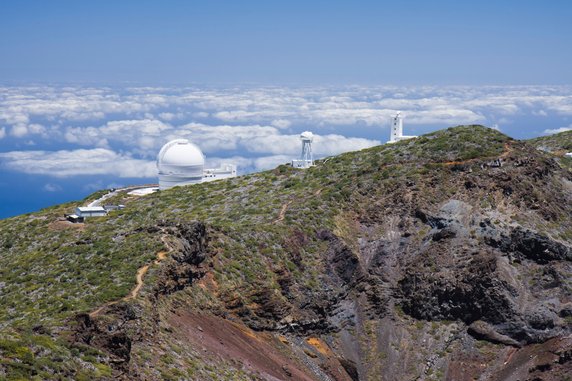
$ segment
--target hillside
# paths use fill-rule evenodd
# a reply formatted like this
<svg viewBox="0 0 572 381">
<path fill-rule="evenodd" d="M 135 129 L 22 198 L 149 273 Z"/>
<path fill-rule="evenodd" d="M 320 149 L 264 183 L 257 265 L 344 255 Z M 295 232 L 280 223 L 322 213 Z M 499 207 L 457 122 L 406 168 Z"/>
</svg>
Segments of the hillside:
<svg viewBox="0 0 572 381">
<path fill-rule="evenodd" d="M 538 149 L 547 152 L 552 153 L 559 164 L 564 167 L 572 170 L 572 157 L 566 157 L 565 154 L 572 151 L 572 131 L 566 131 L 560 133 L 536 138 L 528 140 L 527 142 Z"/>
<path fill-rule="evenodd" d="M 567 131 L 555 134 L 536 138 L 528 140 L 528 143 L 540 149 L 541 149 L 558 154 L 568 152 L 572 152 L 572 130 Z"/>
<path fill-rule="evenodd" d="M 309 170 L 295 170 L 288 166 L 228 180 L 172 189 L 139 198 L 121 194 L 108 202 L 122 202 L 127 208 L 74 225 L 56 221 L 78 204 L 71 203 L 0 221 L 0 379 L 254 380 L 564 380 L 572 371 L 572 173 L 551 154 L 482 126 L 462 126 L 439 131 L 411 140 L 323 159 Z"/>
</svg>

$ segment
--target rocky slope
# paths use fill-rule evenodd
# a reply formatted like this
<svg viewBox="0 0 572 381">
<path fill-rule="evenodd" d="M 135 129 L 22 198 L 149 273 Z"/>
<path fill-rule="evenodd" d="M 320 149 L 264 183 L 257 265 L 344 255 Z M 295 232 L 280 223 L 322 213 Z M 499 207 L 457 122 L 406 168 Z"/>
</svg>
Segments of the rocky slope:
<svg viewBox="0 0 572 381">
<path fill-rule="evenodd" d="M 105 218 L 89 220 L 84 226 L 55 221 L 74 204 L 0 221 L 0 304 L 0 378 L 49 379 L 228 380 L 565 380 L 572 372 L 572 172 L 553 155 L 480 126 L 463 126 L 440 131 L 412 140 L 327 158 L 305 172 L 282 165 L 274 170 L 223 181 L 174 189 L 143 197 L 115 196 L 128 207 Z M 143 286 L 131 295 L 137 272 L 145 267 Z"/>
</svg>

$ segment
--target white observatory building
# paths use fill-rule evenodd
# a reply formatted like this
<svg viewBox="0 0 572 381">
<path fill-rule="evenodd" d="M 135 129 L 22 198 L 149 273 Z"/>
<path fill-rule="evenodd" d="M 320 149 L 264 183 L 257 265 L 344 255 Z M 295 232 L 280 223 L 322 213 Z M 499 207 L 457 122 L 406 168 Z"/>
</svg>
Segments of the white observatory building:
<svg viewBox="0 0 572 381">
<path fill-rule="evenodd" d="M 394 143 L 403 140 L 414 138 L 418 136 L 411 136 L 403 135 L 403 118 L 399 110 L 396 115 L 391 118 L 391 122 L 390 139 L 387 143 Z"/>
<path fill-rule="evenodd" d="M 313 161 L 312 146 L 313 136 L 312 132 L 306 131 L 299 136 L 302 142 L 302 152 L 300 158 L 296 160 L 292 160 L 292 167 L 297 168 L 305 169 L 310 167 L 314 165 Z"/>
<path fill-rule="evenodd" d="M 205 169 L 205 157 L 199 147 L 185 139 L 176 139 L 165 144 L 161 149 L 157 157 L 157 164 L 159 183 L 159 189 L 162 190 L 177 186 L 187 185 L 227 178 L 236 177 L 237 173 L 235 164 L 224 164 L 220 168 L 212 169 Z"/>
</svg>

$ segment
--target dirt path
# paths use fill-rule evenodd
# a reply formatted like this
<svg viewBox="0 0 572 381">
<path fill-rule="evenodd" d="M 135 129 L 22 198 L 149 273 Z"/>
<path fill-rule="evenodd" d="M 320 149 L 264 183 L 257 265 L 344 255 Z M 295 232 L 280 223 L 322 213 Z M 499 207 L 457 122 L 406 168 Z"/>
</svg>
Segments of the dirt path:
<svg viewBox="0 0 572 381">
<path fill-rule="evenodd" d="M 272 222 L 275 223 L 276 223 L 284 220 L 285 216 L 285 214 L 289 206 L 292 202 L 293 201 L 289 201 L 283 205 L 277 219 Z"/>
<path fill-rule="evenodd" d="M 136 276 L 136 286 L 132 289 L 128 295 L 118 300 L 112 301 L 105 304 L 101 306 L 95 310 L 89 313 L 89 316 L 93 318 L 100 314 L 104 309 L 108 307 L 116 304 L 122 301 L 127 301 L 133 299 L 137 297 L 144 284 L 144 277 L 147 272 L 152 264 L 158 265 L 163 260 L 167 257 L 167 256 L 173 249 L 166 239 L 164 234 L 161 238 L 161 240 L 169 250 L 165 251 L 161 251 L 156 253 L 156 259 L 152 263 L 144 265 L 138 269 Z"/>
<path fill-rule="evenodd" d="M 455 165 L 461 165 L 482 160 L 482 158 L 473 158 L 475 159 L 470 159 L 462 161 L 453 161 L 441 163 L 448 166 Z M 502 159 L 503 159 L 507 157 L 513 150 L 512 146 L 508 142 L 504 144 L 504 152 L 497 158 Z"/>
<path fill-rule="evenodd" d="M 168 253 L 169 252 L 163 251 L 157 253 L 157 260 L 155 260 L 155 264 L 159 264 L 160 262 L 161 261 L 166 258 L 166 257 Z"/>
<path fill-rule="evenodd" d="M 504 147 L 505 151 L 501 154 L 500 158 L 506 158 L 509 154 L 513 152 L 514 149 L 513 149 L 511 144 L 507 142 L 504 145 Z"/>
<path fill-rule="evenodd" d="M 132 290 L 128 296 L 123 299 L 127 300 L 136 298 L 138 294 L 144 283 L 143 278 L 150 266 L 151 265 L 146 265 L 138 269 L 136 277 L 136 287 L 132 289 Z"/>
<path fill-rule="evenodd" d="M 291 200 L 282 205 L 282 206 L 278 216 L 272 223 L 274 224 L 284 220 L 285 216 L 285 214 L 288 208 L 292 203 L 293 201 Z M 321 194 L 322 190 L 322 188 L 320 188 L 314 192 L 315 197 L 316 196 Z"/>
<path fill-rule="evenodd" d="M 518 348 L 511 348 L 508 352 L 507 356 L 503 364 L 504 365 L 508 364 L 513 356 L 518 350 Z"/>
</svg>

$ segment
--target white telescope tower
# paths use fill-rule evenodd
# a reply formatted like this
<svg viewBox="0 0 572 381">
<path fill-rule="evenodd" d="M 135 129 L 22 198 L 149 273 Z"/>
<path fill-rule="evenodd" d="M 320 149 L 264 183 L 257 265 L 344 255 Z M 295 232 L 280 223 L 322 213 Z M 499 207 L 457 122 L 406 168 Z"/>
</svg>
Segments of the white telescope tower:
<svg viewBox="0 0 572 381">
<path fill-rule="evenodd" d="M 414 138 L 418 136 L 411 136 L 403 135 L 403 118 L 399 110 L 396 115 L 391 118 L 391 122 L 390 139 L 387 143 L 394 143 L 403 140 Z"/>
<path fill-rule="evenodd" d="M 300 159 L 296 160 L 292 160 L 292 167 L 297 168 L 308 168 L 314 165 L 313 160 L 312 148 L 313 134 L 308 131 L 304 131 L 300 136 L 302 143 L 302 151 Z"/>
</svg>

